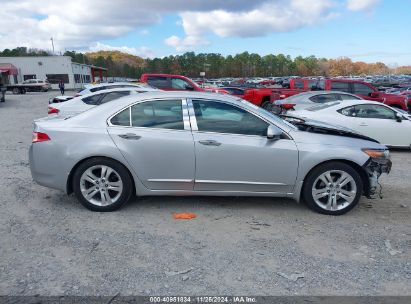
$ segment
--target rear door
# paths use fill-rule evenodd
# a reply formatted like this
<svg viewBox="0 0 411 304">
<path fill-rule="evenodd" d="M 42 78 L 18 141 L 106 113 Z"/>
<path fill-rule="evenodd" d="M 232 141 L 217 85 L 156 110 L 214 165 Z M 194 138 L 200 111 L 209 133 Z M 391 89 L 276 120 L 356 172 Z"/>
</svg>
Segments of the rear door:
<svg viewBox="0 0 411 304">
<path fill-rule="evenodd" d="M 125 109 L 112 117 L 109 123 L 108 131 L 113 140 L 142 183 L 149 189 L 156 190 L 193 190 L 195 165 L 194 144 L 189 122 L 186 101 L 181 99 L 157 99 L 137 103 Z"/>
</svg>

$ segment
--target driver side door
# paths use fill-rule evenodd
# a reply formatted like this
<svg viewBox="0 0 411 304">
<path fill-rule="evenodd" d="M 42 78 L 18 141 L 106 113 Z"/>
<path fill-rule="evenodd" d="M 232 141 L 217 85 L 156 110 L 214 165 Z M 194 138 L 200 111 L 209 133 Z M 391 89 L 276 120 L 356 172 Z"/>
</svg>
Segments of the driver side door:
<svg viewBox="0 0 411 304">
<path fill-rule="evenodd" d="M 195 148 L 196 166 L 194 190 L 199 191 L 256 192 L 266 192 L 284 194 L 292 191 L 295 183 L 298 164 L 298 152 L 294 141 L 286 136 L 278 140 L 267 139 L 267 130 L 269 123 L 257 115 L 235 105 L 213 100 L 195 99 L 197 100 L 188 100 L 188 105 Z"/>
</svg>

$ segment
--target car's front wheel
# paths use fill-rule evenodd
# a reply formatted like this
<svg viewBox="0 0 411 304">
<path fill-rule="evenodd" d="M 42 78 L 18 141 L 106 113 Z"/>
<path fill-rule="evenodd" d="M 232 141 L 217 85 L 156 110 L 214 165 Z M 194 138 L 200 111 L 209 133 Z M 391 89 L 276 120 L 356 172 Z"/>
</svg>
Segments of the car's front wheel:
<svg viewBox="0 0 411 304">
<path fill-rule="evenodd" d="M 331 215 L 340 215 L 349 211 L 355 207 L 359 201 L 363 190 L 363 183 L 360 175 L 353 167 L 347 164 L 339 162 L 330 162 L 318 166 L 309 173 L 305 181 L 303 189 L 303 197 L 308 206 L 319 213 Z"/>
<path fill-rule="evenodd" d="M 81 203 L 87 208 L 94 211 L 113 211 L 118 209 L 131 198 L 133 190 L 132 179 L 126 168 L 121 164 L 113 160 L 104 158 L 93 158 L 85 161 L 78 167 L 73 176 L 73 189 L 76 196 Z"/>
</svg>

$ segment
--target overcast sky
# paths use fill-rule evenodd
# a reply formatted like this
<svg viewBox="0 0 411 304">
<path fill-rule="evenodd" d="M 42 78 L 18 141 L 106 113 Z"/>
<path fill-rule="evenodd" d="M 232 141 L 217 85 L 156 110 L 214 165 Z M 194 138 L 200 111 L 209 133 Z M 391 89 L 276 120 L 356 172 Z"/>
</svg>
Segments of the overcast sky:
<svg viewBox="0 0 411 304">
<path fill-rule="evenodd" d="M 117 49 L 144 57 L 165 56 L 189 51 L 204 52 L 216 52 L 226 55 L 245 51 L 254 52 L 264 55 L 270 53 L 282 53 L 294 56 L 300 55 L 333 58 L 341 56 L 348 56 L 354 59 L 369 62 L 381 61 L 393 66 L 398 65 L 411 65 L 411 40 L 409 36 L 411 24 L 411 0 L 227 0 L 63 0 L 0 0 L 0 49 L 24 46 L 45 49 L 51 49 L 50 37 L 54 38 L 56 51 L 72 50 L 87 51 Z"/>
</svg>

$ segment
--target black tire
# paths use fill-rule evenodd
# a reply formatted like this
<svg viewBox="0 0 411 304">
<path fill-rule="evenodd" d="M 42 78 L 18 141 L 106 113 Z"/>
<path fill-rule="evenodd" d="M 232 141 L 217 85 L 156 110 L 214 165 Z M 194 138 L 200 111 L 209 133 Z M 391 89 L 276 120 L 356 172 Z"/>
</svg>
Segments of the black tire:
<svg viewBox="0 0 411 304">
<path fill-rule="evenodd" d="M 340 162 L 330 162 L 323 164 L 316 167 L 308 174 L 305 180 L 302 192 L 304 201 L 308 207 L 317 212 L 322 214 L 333 215 L 341 215 L 346 213 L 353 209 L 358 203 L 361 197 L 363 190 L 363 182 L 359 173 L 351 166 L 347 164 Z M 313 196 L 313 187 L 315 182 L 322 182 L 317 180 L 322 174 L 328 171 L 339 171 L 344 172 L 350 176 L 355 184 L 356 189 L 355 196 L 352 202 L 343 208 L 341 203 L 341 209 L 337 210 L 332 210 L 326 209 L 316 202 Z M 338 190 L 334 186 L 334 191 Z M 342 199 L 337 196 L 337 200 Z M 326 196 L 324 199 L 327 200 Z"/>
<path fill-rule="evenodd" d="M 96 157 L 87 160 L 80 164 L 76 170 L 73 175 L 73 190 L 77 198 L 83 206 L 90 210 L 95 211 L 104 212 L 113 211 L 119 209 L 123 205 L 129 201 L 133 193 L 134 186 L 133 185 L 133 180 L 129 172 L 123 165 L 116 161 L 111 159 L 100 157 Z M 120 177 L 123 184 L 122 190 L 119 198 L 113 203 L 109 205 L 103 206 L 99 206 L 88 201 L 83 195 L 81 188 L 81 177 L 85 171 L 94 166 L 101 166 L 101 165 L 109 167 L 115 170 Z"/>
<path fill-rule="evenodd" d="M 22 94 L 26 94 L 27 90 L 24 88 L 22 88 L 20 92 Z"/>
<path fill-rule="evenodd" d="M 13 88 L 12 91 L 13 95 L 14 93 L 15 95 L 20 93 L 20 92 L 19 88 Z"/>
<path fill-rule="evenodd" d="M 269 102 L 271 101 L 264 101 L 261 105 L 262 108 L 268 111 L 271 111 L 272 107 L 272 103 Z"/>
</svg>

